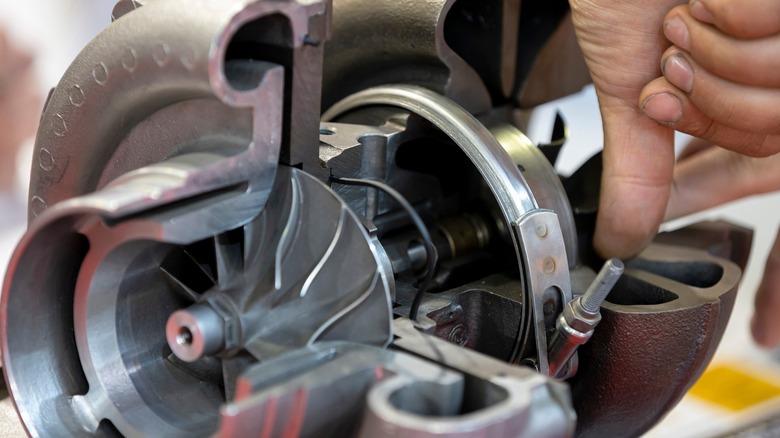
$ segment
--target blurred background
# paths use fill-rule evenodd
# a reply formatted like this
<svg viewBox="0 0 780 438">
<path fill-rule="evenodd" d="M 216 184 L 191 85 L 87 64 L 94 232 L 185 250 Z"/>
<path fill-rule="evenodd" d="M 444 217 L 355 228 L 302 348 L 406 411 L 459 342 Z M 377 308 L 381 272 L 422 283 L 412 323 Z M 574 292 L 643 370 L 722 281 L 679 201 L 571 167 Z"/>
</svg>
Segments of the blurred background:
<svg viewBox="0 0 780 438">
<path fill-rule="evenodd" d="M 0 278 L 4 277 L 5 269 L 12 250 L 26 227 L 26 202 L 33 141 L 42 107 L 50 89 L 55 86 L 62 74 L 84 45 L 110 22 L 110 14 L 114 3 L 109 0 L 26 0 L 26 1 L 0 1 Z"/>
<path fill-rule="evenodd" d="M 0 279 L 4 273 L 10 253 L 26 227 L 26 198 L 34 133 L 45 97 L 83 46 L 110 22 L 112 0 L 27 0 L 0 2 Z M 742 431 L 740 436 L 780 436 L 780 420 L 776 419 L 780 410 L 780 368 L 776 354 L 758 349 L 750 338 L 749 329 L 753 296 L 761 277 L 764 262 L 775 236 L 780 220 L 780 193 L 746 199 L 667 224 L 666 230 L 692 222 L 709 219 L 724 219 L 755 229 L 753 251 L 731 321 L 712 368 L 719 367 L 735 371 L 724 375 L 689 395 L 656 429 L 646 435 L 650 437 L 699 437 L 726 436 Z M 548 141 L 556 111 L 560 111 L 568 123 L 569 140 L 558 161 L 558 170 L 564 175 L 570 174 L 583 162 L 601 148 L 602 138 L 600 119 L 594 90 L 588 87 L 580 93 L 538 108 L 531 117 L 528 134 L 536 142 Z M 16 420 L 8 403 L 3 403 L 0 408 L 0 436 L 13 436 L 20 430 L 7 424 Z M 753 391 L 752 403 L 743 403 L 737 406 L 727 401 L 747 390 Z M 678 136 L 678 149 L 686 140 L 685 136 Z"/>
</svg>

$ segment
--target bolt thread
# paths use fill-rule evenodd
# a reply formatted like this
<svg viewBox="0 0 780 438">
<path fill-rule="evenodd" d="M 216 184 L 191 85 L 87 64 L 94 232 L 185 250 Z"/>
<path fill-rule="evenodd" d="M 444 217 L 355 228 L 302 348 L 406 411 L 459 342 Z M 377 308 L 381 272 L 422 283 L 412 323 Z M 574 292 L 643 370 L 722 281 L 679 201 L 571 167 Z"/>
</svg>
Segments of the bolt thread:
<svg viewBox="0 0 780 438">
<path fill-rule="evenodd" d="M 601 305 L 612 289 L 624 271 L 624 266 L 623 261 L 613 258 L 606 261 L 604 265 L 597 275 L 594 281 L 580 299 L 581 304 L 584 310 L 590 313 L 594 314 L 599 312 Z"/>
</svg>

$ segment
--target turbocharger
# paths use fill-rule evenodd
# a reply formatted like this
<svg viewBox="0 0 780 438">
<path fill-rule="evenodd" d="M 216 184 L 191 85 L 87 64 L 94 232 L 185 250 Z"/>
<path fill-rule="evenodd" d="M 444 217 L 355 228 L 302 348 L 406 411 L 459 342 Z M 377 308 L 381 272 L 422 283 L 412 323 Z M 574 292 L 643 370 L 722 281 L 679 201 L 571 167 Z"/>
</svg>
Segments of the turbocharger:
<svg viewBox="0 0 780 438">
<path fill-rule="evenodd" d="M 3 370 L 21 420 L 31 436 L 221 436 L 489 437 L 636 436 L 650 428 L 678 401 L 707 365 L 725 329 L 750 246 L 751 232 L 727 223 L 701 224 L 663 235 L 634 260 L 599 260 L 589 243 L 597 210 L 601 164 L 597 155 L 569 178 L 560 178 L 553 166 L 566 137 L 563 119 L 557 120 L 550 144 L 536 145 L 523 134 L 525 109 L 576 91 L 588 78 L 573 38 L 566 2 L 438 0 L 433 1 L 281 0 L 121 0 L 114 9 L 113 22 L 80 53 L 48 99 L 37 136 L 29 203 L 30 227 L 14 253 L 3 288 L 1 313 Z"/>
</svg>

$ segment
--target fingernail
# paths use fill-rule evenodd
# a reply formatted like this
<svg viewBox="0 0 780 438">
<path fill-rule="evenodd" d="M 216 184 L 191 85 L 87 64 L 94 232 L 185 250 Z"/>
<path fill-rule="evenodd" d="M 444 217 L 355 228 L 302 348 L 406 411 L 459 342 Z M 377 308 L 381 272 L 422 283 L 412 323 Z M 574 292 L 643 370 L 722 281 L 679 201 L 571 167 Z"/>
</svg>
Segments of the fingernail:
<svg viewBox="0 0 780 438">
<path fill-rule="evenodd" d="M 664 75 L 668 81 L 682 90 L 687 93 L 691 93 L 693 84 L 693 74 L 691 66 L 687 59 L 681 54 L 675 54 L 664 59 L 662 69 Z"/>
<path fill-rule="evenodd" d="M 714 17 L 707 7 L 699 0 L 691 0 L 689 7 L 690 12 L 694 17 L 700 21 L 708 23 L 714 23 Z"/>
<path fill-rule="evenodd" d="M 687 51 L 690 51 L 690 44 L 688 28 L 683 20 L 679 16 L 675 16 L 664 22 L 664 34 L 668 40 L 677 46 Z"/>
<path fill-rule="evenodd" d="M 649 97 L 642 102 L 641 108 L 647 116 L 661 123 L 672 124 L 679 122 L 682 117 L 682 105 L 679 99 L 671 93 L 661 93 Z"/>
</svg>

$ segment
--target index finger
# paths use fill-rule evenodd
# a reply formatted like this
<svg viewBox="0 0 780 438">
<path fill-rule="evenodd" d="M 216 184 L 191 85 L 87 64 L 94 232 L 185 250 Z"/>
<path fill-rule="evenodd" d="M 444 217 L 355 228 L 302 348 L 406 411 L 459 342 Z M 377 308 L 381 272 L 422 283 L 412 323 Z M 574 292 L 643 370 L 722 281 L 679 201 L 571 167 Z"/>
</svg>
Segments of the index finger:
<svg viewBox="0 0 780 438">
<path fill-rule="evenodd" d="M 672 184 L 674 163 L 674 131 L 667 126 L 661 125 L 646 117 L 635 107 L 626 104 L 613 107 L 602 105 L 602 114 L 604 125 L 604 145 L 600 203 L 594 240 L 595 249 L 601 256 L 627 258 L 633 256 L 644 248 L 656 234 L 665 214 Z M 655 102 L 661 105 L 673 105 L 674 102 Z M 646 102 L 645 107 L 653 104 Z"/>
</svg>

